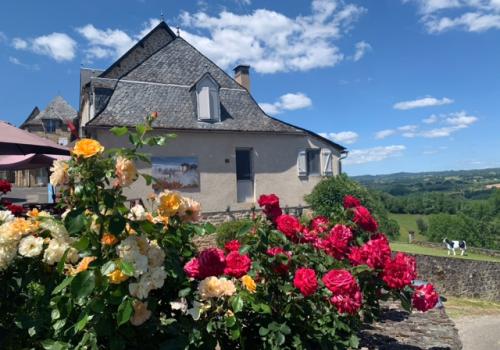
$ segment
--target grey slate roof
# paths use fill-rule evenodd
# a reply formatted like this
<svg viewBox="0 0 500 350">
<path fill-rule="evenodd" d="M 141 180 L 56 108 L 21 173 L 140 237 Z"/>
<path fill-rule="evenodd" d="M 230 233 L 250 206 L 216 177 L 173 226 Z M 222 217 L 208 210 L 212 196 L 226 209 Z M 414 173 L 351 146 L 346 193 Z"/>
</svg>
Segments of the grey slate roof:
<svg viewBox="0 0 500 350">
<path fill-rule="evenodd" d="M 338 149 L 344 149 L 343 147 L 309 131 L 278 120 L 265 114 L 246 89 L 241 86 L 223 70 L 182 38 L 174 36 L 166 24 L 162 22 L 120 59 L 96 78 L 90 78 L 90 84 L 94 87 L 95 99 L 95 117 L 86 125 L 89 127 L 134 126 L 143 121 L 146 115 L 154 111 L 158 112 L 158 118 L 152 126 L 176 130 L 216 130 L 285 133 L 309 134 L 322 139 Z M 221 122 L 198 122 L 196 114 L 196 96 L 188 90 L 207 71 L 220 84 Z"/>
<path fill-rule="evenodd" d="M 41 125 L 43 119 L 58 119 L 64 122 L 64 121 L 69 120 L 74 121 L 77 117 L 77 111 L 70 105 L 60 96 L 56 96 L 49 104 L 46 108 L 30 120 L 26 120 L 23 124 L 23 126 L 32 125 Z"/>
</svg>

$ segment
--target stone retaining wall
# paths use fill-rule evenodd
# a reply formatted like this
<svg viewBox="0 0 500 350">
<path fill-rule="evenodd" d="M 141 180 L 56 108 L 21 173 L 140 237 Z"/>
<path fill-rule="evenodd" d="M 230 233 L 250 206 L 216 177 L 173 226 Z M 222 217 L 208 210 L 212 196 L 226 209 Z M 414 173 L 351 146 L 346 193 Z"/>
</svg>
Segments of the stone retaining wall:
<svg viewBox="0 0 500 350">
<path fill-rule="evenodd" d="M 496 257 L 500 257 L 500 251 L 496 250 L 467 246 L 467 251 L 469 252 L 481 254 Z M 416 244 L 421 246 L 435 248 L 439 248 L 446 249 L 445 245 L 442 243 L 431 242 L 413 241 L 412 244 Z M 460 254 L 461 252 L 458 248 L 455 253 Z"/>
<path fill-rule="evenodd" d="M 449 295 L 459 297 L 476 298 L 493 301 L 500 301 L 500 263 L 494 262 L 479 261 L 422 255 L 415 255 L 417 262 L 418 278 L 434 283 L 439 293 L 445 296 Z"/>
<path fill-rule="evenodd" d="M 262 209 L 253 209 L 251 210 L 228 211 L 218 212 L 212 212 L 202 213 L 202 222 L 209 222 L 215 225 L 225 222 L 251 218 L 254 215 L 262 215 Z M 309 211 L 309 207 L 287 207 L 283 208 L 284 212 L 299 216 L 308 211 Z"/>
</svg>

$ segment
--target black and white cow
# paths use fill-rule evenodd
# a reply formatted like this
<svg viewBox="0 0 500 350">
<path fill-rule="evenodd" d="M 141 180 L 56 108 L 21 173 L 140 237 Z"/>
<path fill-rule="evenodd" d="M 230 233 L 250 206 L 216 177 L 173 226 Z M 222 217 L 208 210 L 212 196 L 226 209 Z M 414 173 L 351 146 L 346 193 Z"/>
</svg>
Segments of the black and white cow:
<svg viewBox="0 0 500 350">
<path fill-rule="evenodd" d="M 456 249 L 460 249 L 461 251 L 461 255 L 463 256 L 466 251 L 467 247 L 466 245 L 466 241 L 462 240 L 461 241 L 455 240 L 449 240 L 446 238 L 442 240 L 444 241 L 443 242 L 446 246 L 448 250 L 448 254 L 449 256 L 452 251 L 454 256 L 455 254 L 456 256 Z"/>
</svg>

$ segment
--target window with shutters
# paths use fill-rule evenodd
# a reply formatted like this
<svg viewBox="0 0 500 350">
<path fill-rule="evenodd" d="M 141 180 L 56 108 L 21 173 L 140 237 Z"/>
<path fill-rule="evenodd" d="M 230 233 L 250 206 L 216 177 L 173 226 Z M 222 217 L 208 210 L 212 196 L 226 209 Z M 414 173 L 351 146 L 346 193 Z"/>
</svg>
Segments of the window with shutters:
<svg viewBox="0 0 500 350">
<path fill-rule="evenodd" d="M 197 115 L 198 120 L 203 121 L 220 121 L 220 109 L 219 86 L 217 82 L 207 72 L 196 84 Z"/>
<path fill-rule="evenodd" d="M 306 155 L 307 173 L 309 175 L 320 175 L 320 150 L 318 149 L 310 149 L 306 151 Z"/>
</svg>

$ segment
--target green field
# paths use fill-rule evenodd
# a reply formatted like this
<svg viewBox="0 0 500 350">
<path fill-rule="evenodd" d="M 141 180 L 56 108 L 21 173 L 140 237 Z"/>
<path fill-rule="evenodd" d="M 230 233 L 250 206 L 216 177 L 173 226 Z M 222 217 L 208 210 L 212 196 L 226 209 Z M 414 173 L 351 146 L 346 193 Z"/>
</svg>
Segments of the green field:
<svg viewBox="0 0 500 350">
<path fill-rule="evenodd" d="M 443 248 L 437 248 L 425 247 L 417 245 L 398 242 L 391 242 L 391 249 L 395 251 L 399 251 L 408 253 L 413 254 L 418 254 L 436 256 L 448 257 L 447 249 Z M 460 256 L 458 251 L 456 256 L 450 255 L 451 258 L 464 259 L 486 261 L 500 262 L 500 258 L 475 253 L 467 252 L 465 256 Z"/>
<path fill-rule="evenodd" d="M 390 213 L 389 217 L 397 221 L 400 227 L 400 236 L 395 241 L 402 242 L 408 242 L 408 231 L 415 231 L 415 240 L 420 241 L 427 241 L 426 237 L 418 233 L 418 230 L 416 222 L 417 218 L 421 217 L 427 222 L 427 215 L 409 214 L 396 214 Z"/>
</svg>

